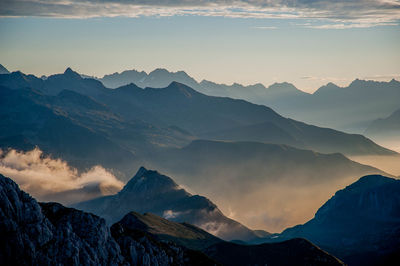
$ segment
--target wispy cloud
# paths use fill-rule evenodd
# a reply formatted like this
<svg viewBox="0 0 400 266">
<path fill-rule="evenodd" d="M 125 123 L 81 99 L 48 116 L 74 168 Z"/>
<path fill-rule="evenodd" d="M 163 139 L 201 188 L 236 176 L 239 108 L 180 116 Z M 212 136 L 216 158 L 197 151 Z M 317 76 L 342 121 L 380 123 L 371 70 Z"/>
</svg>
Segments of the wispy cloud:
<svg viewBox="0 0 400 266">
<path fill-rule="evenodd" d="M 382 25 L 397 25 L 400 19 L 400 0 L 339 0 L 335 1 L 323 0 L 217 0 L 213 1 L 207 0 L 131 0 L 12 0 L 1 0 L 0 5 L 0 16 L 37 16 L 83 18 L 96 17 L 111 17 L 122 16 L 126 17 L 157 16 L 193 15 L 200 16 L 217 16 L 239 18 L 279 18 L 284 19 L 289 18 L 294 19 L 298 18 L 315 19 L 321 21 L 330 21 L 331 23 L 320 23 L 311 27 L 323 29 L 333 28 L 335 29 L 358 28 Z"/>
<path fill-rule="evenodd" d="M 96 166 L 85 172 L 79 173 L 77 169 L 70 167 L 66 162 L 59 159 L 54 159 L 43 155 L 42 151 L 37 148 L 27 152 L 12 150 L 4 151 L 0 149 L 0 173 L 13 179 L 21 188 L 40 200 L 51 201 L 59 201 L 63 203 L 69 203 L 87 199 L 102 195 L 106 195 L 116 193 L 122 188 L 123 184 L 112 174 L 100 166 Z"/>
<path fill-rule="evenodd" d="M 273 30 L 278 28 L 274 26 L 257 26 L 253 28 L 256 28 L 254 29 L 267 30 Z"/>
</svg>

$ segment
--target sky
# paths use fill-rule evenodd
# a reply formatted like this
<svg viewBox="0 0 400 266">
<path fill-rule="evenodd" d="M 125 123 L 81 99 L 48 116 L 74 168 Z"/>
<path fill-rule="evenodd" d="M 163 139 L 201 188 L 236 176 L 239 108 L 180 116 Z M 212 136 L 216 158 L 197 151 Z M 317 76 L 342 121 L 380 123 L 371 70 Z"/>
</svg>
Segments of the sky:
<svg viewBox="0 0 400 266">
<path fill-rule="evenodd" d="M 223 0 L 219 1 L 169 0 L 165 1 L 147 0 L 0 0 L 0 63 L 11 71 L 17 70 L 39 76 L 63 72 L 68 66 L 83 74 L 98 76 L 130 69 L 144 70 L 148 72 L 160 67 L 173 71 L 184 70 L 198 81 L 205 79 L 220 83 L 230 84 L 234 82 L 245 84 L 262 83 L 267 86 L 275 82 L 291 82 L 300 89 L 311 92 L 329 82 L 344 86 L 356 78 L 380 80 L 400 79 L 400 0 L 338 0 L 334 1 L 322 0 Z"/>
</svg>

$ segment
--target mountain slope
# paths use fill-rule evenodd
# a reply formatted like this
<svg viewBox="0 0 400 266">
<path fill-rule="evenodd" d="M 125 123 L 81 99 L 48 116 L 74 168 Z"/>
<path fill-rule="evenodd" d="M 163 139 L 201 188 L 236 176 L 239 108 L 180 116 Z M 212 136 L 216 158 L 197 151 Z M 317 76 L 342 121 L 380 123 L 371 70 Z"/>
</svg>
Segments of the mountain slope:
<svg viewBox="0 0 400 266">
<path fill-rule="evenodd" d="M 151 166 L 174 177 L 177 182 L 196 191 L 200 191 L 218 205 L 224 213 L 232 213 L 236 219 L 254 228 L 264 228 L 268 231 L 277 231 L 311 218 L 317 208 L 342 186 L 354 181 L 355 177 L 368 174 L 383 174 L 383 172 L 375 168 L 353 162 L 340 154 L 321 154 L 307 150 L 303 150 L 284 145 L 268 144 L 253 142 L 231 142 L 196 140 L 186 147 L 178 149 L 168 149 L 149 158 Z"/>
<path fill-rule="evenodd" d="M 381 265 L 385 261 L 386 265 L 396 265 L 395 261 L 399 262 L 400 242 L 400 181 L 398 180 L 378 175 L 363 176 L 356 182 L 339 191 L 318 210 L 313 219 L 303 225 L 299 225 L 284 231 L 273 240 L 279 241 L 297 237 L 304 237 L 352 265 Z"/>
<path fill-rule="evenodd" d="M 4 66 L 0 64 L 0 74 L 9 74 L 10 73 Z"/>
<path fill-rule="evenodd" d="M 173 242 L 181 246 L 184 246 L 190 249 L 197 250 L 202 250 L 215 244 L 223 242 L 224 241 L 214 236 L 199 228 L 187 223 L 179 223 L 173 222 L 150 213 L 140 214 L 136 212 L 131 212 L 124 216 L 117 224 L 121 225 L 124 227 L 129 227 L 137 230 L 141 230 L 151 234 L 161 241 L 166 241 Z"/>
<path fill-rule="evenodd" d="M 106 137 L 84 126 L 58 109 L 49 107 L 50 102 L 37 103 L 42 99 L 46 99 L 46 96 L 35 90 L 27 89 L 11 90 L 0 86 L 0 113 L 2 117 L 0 124 L 1 148 L 28 148 L 38 145 L 43 151 L 56 157 L 63 158 L 79 168 L 83 168 L 99 164 L 108 167 L 117 169 L 127 163 L 133 163 L 136 159 L 132 153 L 111 141 Z M 19 140 L 23 139 L 25 144 L 21 146 Z M 102 111 L 102 106 L 94 106 Z M 108 154 L 113 154 L 112 158 Z"/>
<path fill-rule="evenodd" d="M 270 123 L 296 138 L 298 142 L 304 143 L 308 148 L 323 152 L 341 152 L 347 154 L 393 154 L 393 152 L 379 146 L 360 135 L 347 134 L 339 131 L 312 126 L 290 119 L 284 118 L 269 108 L 261 105 L 255 105 L 245 101 L 226 98 L 206 96 L 182 84 L 174 82 L 164 89 L 140 89 L 134 85 L 130 85 L 112 90 L 110 94 L 98 99 L 106 104 L 114 111 L 120 114 L 128 120 L 138 116 L 154 124 L 175 125 L 188 131 L 198 136 L 206 135 L 212 139 L 212 132 L 223 130 L 228 130 L 232 128 L 266 123 Z M 130 111 L 133 107 L 142 111 L 133 113 Z M 266 139 L 271 142 L 276 141 L 272 138 Z M 252 140 L 251 136 L 247 136 L 247 140 Z"/>
<path fill-rule="evenodd" d="M 219 263 L 223 265 L 322 265 L 343 265 L 340 261 L 320 249 L 311 243 L 303 239 L 294 239 L 280 243 L 256 245 L 242 245 L 226 242 L 216 238 L 196 227 L 185 223 L 181 224 L 169 221 L 152 214 L 147 214 L 129 213 L 119 222 L 113 225 L 111 231 L 117 230 L 122 227 L 122 231 L 141 231 L 150 234 L 159 240 L 173 242 L 179 245 L 200 250 Z"/>
<path fill-rule="evenodd" d="M 258 238 L 257 233 L 253 232 L 249 229 L 235 221 L 226 217 L 213 203 L 206 198 L 198 195 L 192 195 L 177 185 L 172 179 L 157 172 L 148 170 L 142 167 L 137 173 L 125 186 L 117 195 L 102 197 L 72 205 L 75 207 L 82 210 L 94 213 L 106 219 L 110 224 L 119 220 L 127 213 L 132 211 L 141 212 L 151 212 L 164 217 L 173 221 L 187 222 L 196 225 L 213 234 L 224 239 L 230 240 L 234 239 L 247 240 Z"/>
</svg>

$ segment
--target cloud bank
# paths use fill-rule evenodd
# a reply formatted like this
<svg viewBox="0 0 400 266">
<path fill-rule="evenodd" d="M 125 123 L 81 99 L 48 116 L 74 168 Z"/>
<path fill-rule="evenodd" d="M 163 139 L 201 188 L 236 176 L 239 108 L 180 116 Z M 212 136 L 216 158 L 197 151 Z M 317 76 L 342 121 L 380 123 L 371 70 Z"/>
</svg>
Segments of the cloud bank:
<svg viewBox="0 0 400 266">
<path fill-rule="evenodd" d="M 319 23 L 311 23 L 305 27 L 328 29 L 342 29 L 355 27 L 359 28 L 383 25 L 398 25 L 400 18 L 400 0 L 338 0 L 334 1 L 324 0 L 217 0 L 213 1 L 207 0 L 121 0 L 1 0 L 0 5 L 0 16 L 33 16 L 56 17 L 86 18 L 91 17 L 112 17 L 121 16 L 126 17 L 157 16 L 161 17 L 165 16 L 186 15 L 231 17 L 236 18 L 273 18 L 294 19 L 299 18 L 320 21 Z"/>
<path fill-rule="evenodd" d="M 85 172 L 79 173 L 77 169 L 71 167 L 64 161 L 44 156 L 40 149 L 36 148 L 27 152 L 22 152 L 13 150 L 4 151 L 0 149 L 0 173 L 11 178 L 24 190 L 39 200 L 50 201 L 58 201 L 65 204 L 87 199 L 102 195 L 113 194 L 117 192 L 123 187 L 123 183 L 112 174 L 100 166 L 96 166 Z"/>
</svg>

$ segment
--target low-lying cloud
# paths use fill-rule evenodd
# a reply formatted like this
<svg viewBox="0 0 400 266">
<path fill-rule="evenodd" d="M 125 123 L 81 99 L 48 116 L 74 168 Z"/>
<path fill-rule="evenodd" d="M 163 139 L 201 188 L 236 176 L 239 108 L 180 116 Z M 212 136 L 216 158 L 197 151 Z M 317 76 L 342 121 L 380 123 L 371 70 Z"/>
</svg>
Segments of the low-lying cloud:
<svg viewBox="0 0 400 266">
<path fill-rule="evenodd" d="M 58 201 L 65 204 L 87 199 L 102 195 L 113 194 L 117 192 L 123 187 L 123 183 L 116 178 L 112 173 L 100 166 L 95 166 L 85 172 L 80 173 L 77 169 L 71 167 L 64 161 L 60 159 L 55 159 L 44 155 L 40 149 L 36 148 L 27 152 L 12 150 L 4 151 L 0 149 L 0 173 L 11 178 L 24 190 L 39 200 L 50 201 Z"/>
<path fill-rule="evenodd" d="M 157 16 L 161 17 L 165 16 L 186 15 L 231 17 L 236 18 L 253 18 L 310 19 L 319 21 L 319 23 L 312 23 L 306 27 L 325 29 L 333 29 L 360 28 L 384 25 L 397 25 L 400 18 L 400 2 L 396 0 L 353 0 L 349 1 L 343 0 L 336 1 L 322 0 L 198 0 L 172 0 L 166 1 L 156 0 L 152 1 L 136 0 L 131 1 L 127 0 L 2 0 L 0 4 L 0 16 L 35 16 L 80 18 L 95 17 L 111 17 L 122 16 L 126 17 Z"/>
</svg>

